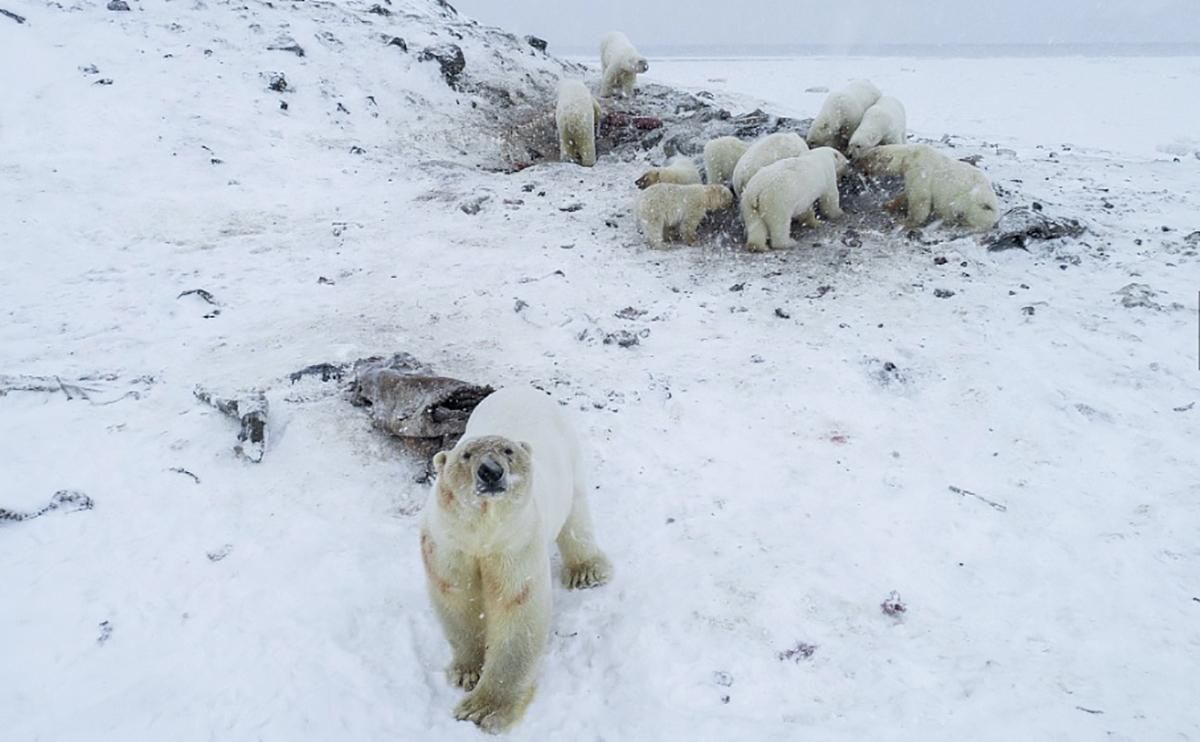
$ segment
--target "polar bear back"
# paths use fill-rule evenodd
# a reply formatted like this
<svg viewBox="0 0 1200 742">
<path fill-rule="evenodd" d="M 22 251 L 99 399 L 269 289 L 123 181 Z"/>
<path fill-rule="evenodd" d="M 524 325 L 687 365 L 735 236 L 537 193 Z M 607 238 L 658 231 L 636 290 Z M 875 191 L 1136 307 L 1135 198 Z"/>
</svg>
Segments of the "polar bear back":
<svg viewBox="0 0 1200 742">
<path fill-rule="evenodd" d="M 738 160 L 733 172 L 732 181 L 733 191 L 739 195 L 753 176 L 764 167 L 785 158 L 794 157 L 807 153 L 809 149 L 803 138 L 794 132 L 779 132 L 761 138 L 753 143 Z"/>
<path fill-rule="evenodd" d="M 745 153 L 750 145 L 734 136 L 723 136 L 707 142 L 703 150 L 707 182 L 711 184 L 725 184 L 730 180 L 737 163 Z"/>
<path fill-rule="evenodd" d="M 547 545 L 557 537 L 570 511 L 580 471 L 581 457 L 579 441 L 573 426 L 560 406 L 544 393 L 528 387 L 506 387 L 486 397 L 474 410 L 467 423 L 463 439 L 486 436 L 501 436 L 516 442 L 529 443 L 532 449 L 533 475 L 531 494 L 538 512 L 541 535 Z"/>
</svg>

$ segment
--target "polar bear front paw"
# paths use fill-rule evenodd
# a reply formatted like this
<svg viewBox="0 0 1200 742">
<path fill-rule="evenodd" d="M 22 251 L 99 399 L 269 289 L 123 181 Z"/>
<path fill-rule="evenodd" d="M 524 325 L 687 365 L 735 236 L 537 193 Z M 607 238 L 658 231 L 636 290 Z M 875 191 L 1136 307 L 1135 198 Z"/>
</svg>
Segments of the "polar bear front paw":
<svg viewBox="0 0 1200 742">
<path fill-rule="evenodd" d="M 451 685 L 471 692 L 478 683 L 482 669 L 482 663 L 454 661 L 446 670 L 447 678 Z"/>
<path fill-rule="evenodd" d="M 454 714 L 458 721 L 470 721 L 486 732 L 498 733 L 507 729 L 517 720 L 521 710 L 519 704 L 487 694 L 475 693 L 464 699 L 456 708 Z"/>
<path fill-rule="evenodd" d="M 612 565 L 604 556 L 599 554 L 582 562 L 563 566 L 563 583 L 569 589 L 586 589 L 601 586 L 610 580 L 612 573 Z"/>
</svg>

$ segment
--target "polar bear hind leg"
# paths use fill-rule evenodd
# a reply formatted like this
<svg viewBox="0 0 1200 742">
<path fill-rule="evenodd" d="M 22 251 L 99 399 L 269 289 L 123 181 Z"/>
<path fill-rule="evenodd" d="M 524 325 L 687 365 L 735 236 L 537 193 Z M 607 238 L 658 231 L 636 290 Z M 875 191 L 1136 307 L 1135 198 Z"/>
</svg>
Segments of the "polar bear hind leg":
<svg viewBox="0 0 1200 742">
<path fill-rule="evenodd" d="M 612 576 L 612 565 L 596 544 L 586 497 L 586 487 L 581 483 L 576 485 L 571 510 L 556 540 L 563 562 L 562 577 L 563 585 L 569 589 L 584 589 L 604 585 Z"/>
<path fill-rule="evenodd" d="M 766 220 L 767 228 L 770 238 L 770 244 L 773 249 L 781 249 L 793 247 L 797 244 L 791 237 L 791 226 L 793 214 L 792 209 L 785 208 L 769 208 Z"/>
<path fill-rule="evenodd" d="M 802 224 L 808 228 L 815 229 L 820 226 L 820 221 L 818 220 L 814 209 L 810 208 L 802 213 L 799 218 Z"/>
</svg>

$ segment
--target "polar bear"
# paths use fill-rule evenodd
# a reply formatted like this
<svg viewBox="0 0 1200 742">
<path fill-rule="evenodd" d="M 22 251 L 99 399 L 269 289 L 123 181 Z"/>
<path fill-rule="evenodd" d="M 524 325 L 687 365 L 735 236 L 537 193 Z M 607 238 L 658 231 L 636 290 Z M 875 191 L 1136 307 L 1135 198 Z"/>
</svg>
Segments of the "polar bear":
<svg viewBox="0 0 1200 742">
<path fill-rule="evenodd" d="M 641 195 L 638 206 L 638 221 L 652 248 L 662 248 L 665 244 L 667 230 L 675 230 L 689 244 L 695 244 L 699 225 L 708 212 L 729 208 L 734 199 L 728 188 L 720 184 L 698 185 L 659 184 L 648 187 Z"/>
<path fill-rule="evenodd" d="M 646 72 L 649 68 L 648 63 L 640 54 L 623 32 L 610 32 L 601 39 L 601 56 L 602 78 L 600 93 L 603 98 L 615 95 L 622 97 L 632 97 L 637 74 Z"/>
<path fill-rule="evenodd" d="M 454 656 L 446 672 L 451 683 L 470 692 L 454 711 L 458 720 L 471 721 L 487 731 L 502 731 L 518 721 L 533 696 L 539 662 L 546 646 L 551 618 L 550 543 L 556 542 L 563 561 L 562 578 L 568 588 L 588 588 L 606 583 L 613 569 L 595 542 L 586 500 L 587 486 L 578 438 L 560 407 L 546 395 L 531 388 L 505 388 L 486 397 L 471 414 L 463 437 L 452 450 L 439 452 L 433 461 L 437 478 L 424 509 L 420 543 L 429 592 Z"/>
<path fill-rule="evenodd" d="M 847 153 L 851 159 L 858 159 L 875 146 L 884 145 L 905 144 L 907 136 L 905 107 L 898 99 L 888 96 L 883 96 L 872 106 L 865 113 L 860 124 L 849 141 Z"/>
<path fill-rule="evenodd" d="M 951 224 L 960 224 L 977 231 L 986 231 L 994 227 L 999 218 L 998 200 L 989 179 L 976 167 L 946 156 L 926 145 L 881 145 L 867 152 L 857 163 L 867 175 L 901 176 L 904 180 L 904 199 L 907 203 L 906 225 L 911 228 L 922 227 L 933 215 Z"/>
<path fill-rule="evenodd" d="M 734 136 L 724 136 L 709 141 L 704 148 L 705 171 L 708 184 L 727 184 L 732 177 L 735 167 L 750 145 Z"/>
<path fill-rule="evenodd" d="M 838 191 L 838 180 L 846 172 L 848 158 L 832 148 L 822 147 L 798 157 L 784 159 L 763 168 L 747 184 L 740 205 L 747 236 L 746 249 L 754 252 L 792 247 L 797 243 L 790 236 L 791 222 L 798 216 L 810 227 L 819 226 L 814 211 L 814 203 L 819 204 L 822 214 L 830 220 L 842 216 Z"/>
<path fill-rule="evenodd" d="M 565 162 L 575 162 L 585 167 L 593 167 L 596 161 L 596 129 L 602 114 L 600 107 L 584 83 L 577 80 L 562 80 L 559 85 L 555 116 L 560 148 L 560 159 Z"/>
<path fill-rule="evenodd" d="M 672 159 L 665 167 L 653 167 L 635 181 L 638 188 L 643 190 L 655 184 L 664 183 L 683 185 L 698 184 L 702 182 L 699 171 L 693 161 L 685 157 L 679 157 Z"/>
<path fill-rule="evenodd" d="M 877 87 L 867 80 L 853 80 L 842 89 L 831 93 L 826 99 L 811 127 L 807 139 L 810 147 L 830 146 L 842 151 L 846 149 L 850 138 L 860 125 L 867 110 L 880 99 L 881 93 Z"/>
<path fill-rule="evenodd" d="M 793 132 L 778 132 L 761 138 L 752 143 L 737 162 L 732 175 L 732 185 L 734 193 L 740 196 L 747 183 L 761 168 L 783 159 L 797 156 L 807 153 L 809 149 L 803 138 Z"/>
</svg>

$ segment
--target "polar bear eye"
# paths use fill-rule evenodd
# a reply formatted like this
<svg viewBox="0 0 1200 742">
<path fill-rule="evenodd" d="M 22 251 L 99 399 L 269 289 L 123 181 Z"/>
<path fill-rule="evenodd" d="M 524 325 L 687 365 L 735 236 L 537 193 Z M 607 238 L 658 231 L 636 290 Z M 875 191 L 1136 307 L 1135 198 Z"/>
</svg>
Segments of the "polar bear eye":
<svg viewBox="0 0 1200 742">
<path fill-rule="evenodd" d="M 463 454 L 463 457 L 462 457 L 464 461 L 469 461 L 471 458 L 471 454 L 468 452 Z"/>
<path fill-rule="evenodd" d="M 507 456 L 512 456 L 513 454 L 513 449 L 509 448 L 504 449 L 504 454 Z"/>
</svg>

